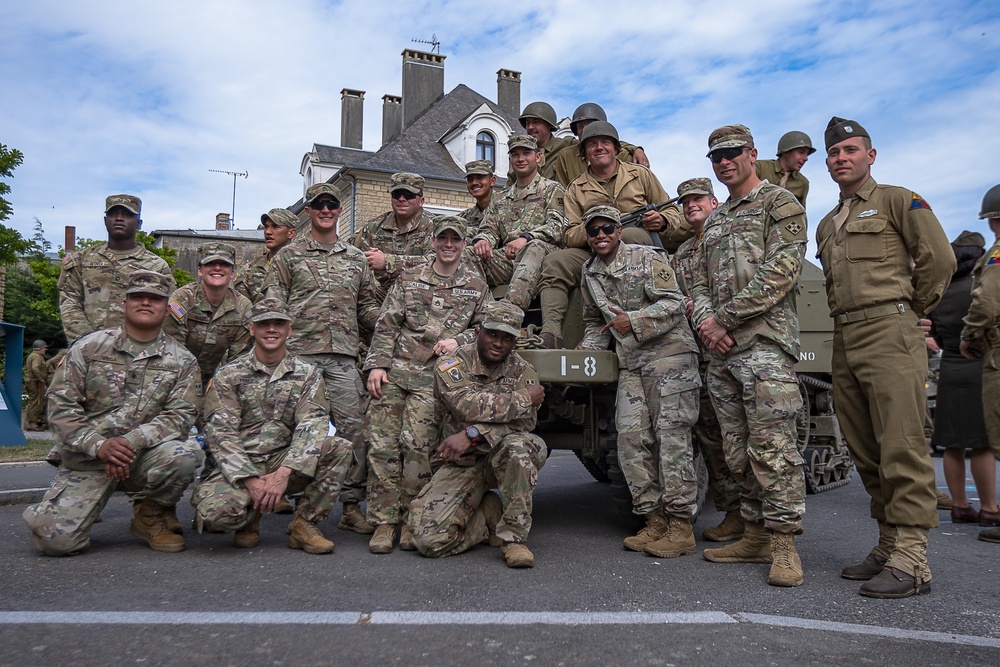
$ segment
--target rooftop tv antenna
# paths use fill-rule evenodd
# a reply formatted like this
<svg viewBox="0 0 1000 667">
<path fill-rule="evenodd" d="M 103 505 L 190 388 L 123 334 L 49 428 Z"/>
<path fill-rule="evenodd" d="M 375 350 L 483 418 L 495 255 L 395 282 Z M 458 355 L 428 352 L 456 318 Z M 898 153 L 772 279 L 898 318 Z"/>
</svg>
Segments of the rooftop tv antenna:
<svg viewBox="0 0 1000 667">
<path fill-rule="evenodd" d="M 431 40 L 413 39 L 410 41 L 417 43 L 427 44 L 431 45 L 431 52 L 436 54 L 440 54 L 440 41 L 437 40 L 436 34 L 432 34 Z"/>
<path fill-rule="evenodd" d="M 227 174 L 228 175 L 232 175 L 233 179 L 233 188 L 232 211 L 230 221 L 230 229 L 235 229 L 235 210 L 236 188 L 237 177 L 241 176 L 248 179 L 248 171 L 238 172 L 222 170 L 209 169 L 210 172 Z"/>
</svg>

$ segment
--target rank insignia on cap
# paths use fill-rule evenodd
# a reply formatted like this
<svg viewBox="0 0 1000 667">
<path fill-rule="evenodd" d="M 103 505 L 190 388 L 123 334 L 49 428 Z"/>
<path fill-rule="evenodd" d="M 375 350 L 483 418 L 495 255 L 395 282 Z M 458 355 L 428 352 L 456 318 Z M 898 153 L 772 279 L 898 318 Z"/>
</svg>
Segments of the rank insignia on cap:
<svg viewBox="0 0 1000 667">
<path fill-rule="evenodd" d="M 172 314 L 175 318 L 179 320 L 185 316 L 186 311 L 182 305 L 175 299 L 171 299 L 169 303 L 169 308 Z"/>
<path fill-rule="evenodd" d="M 931 208 L 925 200 L 915 193 L 913 193 L 910 208 L 910 210 L 917 209 L 922 209 L 931 210 Z"/>
<path fill-rule="evenodd" d="M 458 358 L 452 358 L 441 362 L 438 366 L 439 372 L 444 373 L 448 371 L 453 368 L 457 367 L 461 362 Z"/>
</svg>

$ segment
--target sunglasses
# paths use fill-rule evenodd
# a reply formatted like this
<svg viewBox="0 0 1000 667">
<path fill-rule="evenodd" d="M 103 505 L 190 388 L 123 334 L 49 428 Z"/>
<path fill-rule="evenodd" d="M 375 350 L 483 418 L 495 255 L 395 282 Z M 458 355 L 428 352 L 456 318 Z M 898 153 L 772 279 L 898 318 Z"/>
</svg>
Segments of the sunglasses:
<svg viewBox="0 0 1000 667">
<path fill-rule="evenodd" d="M 730 148 L 725 148 L 712 151 L 710 155 L 711 162 L 718 165 L 723 159 L 731 161 L 740 156 L 746 149 L 745 147 L 734 147 Z"/>
<path fill-rule="evenodd" d="M 615 232 L 618 227 L 618 224 L 613 222 L 600 225 L 587 226 L 586 233 L 590 238 L 596 238 L 602 231 L 606 236 L 610 236 Z"/>
<path fill-rule="evenodd" d="M 420 195 L 404 190 L 398 190 L 391 193 L 391 199 L 397 199 L 402 198 L 408 201 L 412 201 Z"/>
<path fill-rule="evenodd" d="M 321 200 L 313 202 L 309 205 L 312 209 L 317 211 L 322 210 L 325 208 L 331 210 L 331 211 L 340 208 L 340 201 L 333 199 L 335 200 Z"/>
</svg>

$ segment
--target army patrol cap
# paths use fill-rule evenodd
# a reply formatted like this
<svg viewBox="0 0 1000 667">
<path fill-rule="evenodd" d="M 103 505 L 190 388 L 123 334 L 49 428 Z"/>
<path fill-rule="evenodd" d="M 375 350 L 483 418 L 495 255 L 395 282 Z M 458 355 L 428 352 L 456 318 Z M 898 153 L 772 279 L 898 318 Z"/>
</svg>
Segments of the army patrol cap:
<svg viewBox="0 0 1000 667">
<path fill-rule="evenodd" d="M 261 223 L 270 220 L 274 225 L 287 227 L 291 229 L 296 229 L 299 223 L 298 217 L 290 211 L 284 208 L 275 208 L 260 216 Z"/>
<path fill-rule="evenodd" d="M 537 142 L 535 138 L 526 134 L 515 134 L 510 136 L 507 143 L 508 145 L 508 153 L 518 148 L 525 148 L 537 152 L 538 150 Z"/>
<path fill-rule="evenodd" d="M 121 206 L 138 216 L 141 212 L 141 201 L 139 197 L 132 195 L 122 194 L 112 195 L 107 197 L 105 211 L 106 213 L 116 206 Z"/>
<path fill-rule="evenodd" d="M 424 178 L 418 174 L 410 173 L 397 173 L 392 175 L 390 184 L 388 191 L 391 193 L 398 190 L 404 190 L 419 195 L 423 195 Z"/>
<path fill-rule="evenodd" d="M 487 160 L 477 160 L 466 163 L 465 168 L 466 176 L 481 175 L 493 175 L 493 164 Z"/>
<path fill-rule="evenodd" d="M 983 199 L 979 219 L 991 219 L 1000 218 L 1000 185 L 995 185 L 987 191 Z"/>
<path fill-rule="evenodd" d="M 852 120 L 848 120 L 834 116 L 829 122 L 824 134 L 825 147 L 827 151 L 834 145 L 840 142 L 855 136 L 870 138 L 870 136 L 864 128 L 858 123 Z"/>
<path fill-rule="evenodd" d="M 684 197 L 690 195 L 705 195 L 715 197 L 712 184 L 710 179 L 702 177 L 688 179 L 677 186 L 678 200 L 683 200 Z"/>
<path fill-rule="evenodd" d="M 520 335 L 520 325 L 524 318 L 523 310 L 507 300 L 491 301 L 485 307 L 484 319 L 481 325 L 484 329 L 494 330 L 508 333 L 516 337 Z"/>
<path fill-rule="evenodd" d="M 436 239 L 439 236 L 445 231 L 450 229 L 456 232 L 461 239 L 465 239 L 467 234 L 467 223 L 463 218 L 451 215 L 442 215 L 434 218 L 433 223 L 434 223 L 433 234 Z"/>
<path fill-rule="evenodd" d="M 583 224 L 586 228 L 590 221 L 596 218 L 607 219 L 615 223 L 620 223 L 620 212 L 616 207 L 605 205 L 599 205 L 591 208 L 586 211 L 582 217 Z"/>
<path fill-rule="evenodd" d="M 320 196 L 325 195 L 332 196 L 336 201 L 339 207 L 340 201 L 339 193 L 333 185 L 329 183 L 318 183 L 311 186 L 307 189 L 305 205 L 309 205 Z"/>
<path fill-rule="evenodd" d="M 234 247 L 230 244 L 219 242 L 209 242 L 201 245 L 198 252 L 199 258 L 199 267 L 214 261 L 223 261 L 235 267 L 236 252 Z"/>
<path fill-rule="evenodd" d="M 44 340 L 38 339 L 32 343 L 32 348 L 36 350 L 41 349 L 47 349 L 47 344 Z"/>
<path fill-rule="evenodd" d="M 159 273 L 151 270 L 140 269 L 132 272 L 129 276 L 129 280 L 126 291 L 126 295 L 140 293 L 153 294 L 167 298 L 169 297 L 173 281 L 171 276 Z"/>
<path fill-rule="evenodd" d="M 950 244 L 957 247 L 970 246 L 985 249 L 985 239 L 980 233 L 963 230 L 963 232 Z"/>
<path fill-rule="evenodd" d="M 712 152 L 720 149 L 741 147 L 754 148 L 754 141 L 749 128 L 741 124 L 734 124 L 720 127 L 714 130 L 710 135 L 708 140 L 709 150 L 705 157 L 710 157 Z"/>
<path fill-rule="evenodd" d="M 291 321 L 292 319 L 285 311 L 285 309 L 280 301 L 274 298 L 265 298 L 254 304 L 251 313 L 250 321 L 254 323 L 269 320 L 278 320 Z"/>
</svg>

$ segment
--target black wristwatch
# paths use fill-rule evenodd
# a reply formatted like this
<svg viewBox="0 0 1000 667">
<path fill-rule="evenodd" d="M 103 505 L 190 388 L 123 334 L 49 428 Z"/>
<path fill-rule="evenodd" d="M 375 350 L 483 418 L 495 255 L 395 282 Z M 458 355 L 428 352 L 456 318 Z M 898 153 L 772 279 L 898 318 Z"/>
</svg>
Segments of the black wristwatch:
<svg viewBox="0 0 1000 667">
<path fill-rule="evenodd" d="M 529 242 L 533 240 L 534 240 L 534 236 L 531 232 L 528 232 L 521 234 L 521 238 L 525 238 L 524 239 Z"/>
<path fill-rule="evenodd" d="M 469 426 L 465 431 L 466 435 L 473 444 L 477 444 L 481 441 L 482 437 L 481 433 L 476 426 Z"/>
</svg>

